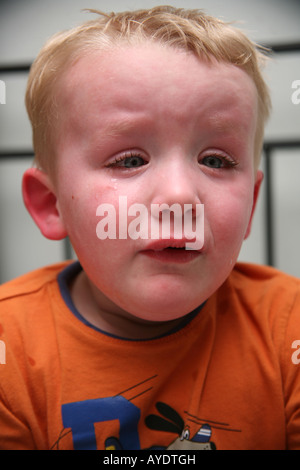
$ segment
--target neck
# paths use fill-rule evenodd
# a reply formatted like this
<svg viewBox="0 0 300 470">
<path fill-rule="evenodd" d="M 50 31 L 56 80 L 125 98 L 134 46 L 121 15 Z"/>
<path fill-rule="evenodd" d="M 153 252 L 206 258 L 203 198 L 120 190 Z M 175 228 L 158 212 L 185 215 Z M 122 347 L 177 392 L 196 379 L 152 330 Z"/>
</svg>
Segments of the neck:
<svg viewBox="0 0 300 470">
<path fill-rule="evenodd" d="M 78 311 L 89 323 L 107 333 L 121 338 L 137 340 L 149 339 L 161 336 L 167 333 L 177 326 L 182 320 L 182 318 L 166 322 L 153 322 L 141 319 L 132 315 L 115 304 L 109 299 L 90 282 L 84 271 L 81 271 L 75 278 L 70 286 L 70 292 L 73 303 Z"/>
</svg>

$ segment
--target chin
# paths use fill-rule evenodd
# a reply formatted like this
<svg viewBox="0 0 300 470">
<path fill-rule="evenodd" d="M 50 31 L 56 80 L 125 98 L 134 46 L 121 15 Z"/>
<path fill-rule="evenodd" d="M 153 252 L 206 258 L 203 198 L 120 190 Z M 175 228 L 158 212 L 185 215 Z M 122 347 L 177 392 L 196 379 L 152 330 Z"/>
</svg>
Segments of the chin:
<svg viewBox="0 0 300 470">
<path fill-rule="evenodd" d="M 194 299 L 194 301 L 187 302 L 188 297 L 185 295 L 181 297 L 177 296 L 169 296 L 166 293 L 162 299 L 159 295 L 154 295 L 149 298 L 143 297 L 140 301 L 136 303 L 130 313 L 134 316 L 138 317 L 141 320 L 155 322 L 167 322 L 180 319 L 201 305 L 205 299 Z"/>
<path fill-rule="evenodd" d="M 132 314 L 145 320 L 156 322 L 177 320 L 192 312 L 206 302 L 216 290 L 224 281 L 223 277 L 210 281 L 202 277 L 191 279 L 185 279 L 178 277 L 172 280 L 162 277 L 151 284 L 149 279 L 147 285 L 141 286 L 135 290 L 139 292 L 139 296 L 126 304 L 131 306 L 131 310 Z"/>
</svg>

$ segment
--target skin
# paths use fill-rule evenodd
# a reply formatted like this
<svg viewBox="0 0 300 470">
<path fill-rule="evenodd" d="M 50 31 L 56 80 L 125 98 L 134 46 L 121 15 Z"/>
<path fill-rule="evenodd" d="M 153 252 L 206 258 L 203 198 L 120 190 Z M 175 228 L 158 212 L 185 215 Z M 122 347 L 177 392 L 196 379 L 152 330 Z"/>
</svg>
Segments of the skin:
<svg viewBox="0 0 300 470">
<path fill-rule="evenodd" d="M 257 91 L 251 78 L 239 68 L 225 63 L 206 63 L 192 54 L 155 44 L 147 43 L 137 46 L 124 46 L 105 52 L 95 52 L 82 58 L 61 77 L 57 95 L 60 114 L 60 131 L 56 139 L 56 169 L 54 178 L 37 169 L 30 169 L 24 174 L 23 189 L 25 204 L 44 235 L 57 240 L 68 234 L 84 270 L 70 286 L 73 300 L 80 313 L 93 324 L 110 333 L 127 338 L 149 338 L 167 331 L 215 292 L 228 276 L 236 262 L 243 240 L 248 236 L 262 175 L 253 165 L 254 142 L 257 119 Z M 192 204 L 194 215 L 196 204 L 204 203 L 204 245 L 201 251 L 183 262 L 174 261 L 151 257 L 145 253 L 152 240 L 113 239 L 99 240 L 96 235 L 96 210 L 99 204 L 110 203 L 118 210 L 119 195 L 127 195 L 128 205 L 138 202 L 150 209 L 151 204 Z"/>
</svg>

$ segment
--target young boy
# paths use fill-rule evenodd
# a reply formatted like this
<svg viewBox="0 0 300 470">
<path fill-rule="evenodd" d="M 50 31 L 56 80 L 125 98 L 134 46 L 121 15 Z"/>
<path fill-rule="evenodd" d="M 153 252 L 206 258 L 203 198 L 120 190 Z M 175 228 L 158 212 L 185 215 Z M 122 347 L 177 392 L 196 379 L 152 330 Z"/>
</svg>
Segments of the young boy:
<svg viewBox="0 0 300 470">
<path fill-rule="evenodd" d="M 26 275 L 1 287 L 0 339 L 6 345 L 6 364 L 0 365 L 0 448 L 5 449 L 300 449 L 300 374 L 296 347 L 300 338 L 299 293 L 300 281 L 271 268 L 236 263 L 242 242 L 248 235 L 263 174 L 258 169 L 264 126 L 269 110 L 269 95 L 260 71 L 261 53 L 241 32 L 201 12 L 158 7 L 151 10 L 105 15 L 53 38 L 43 48 L 31 69 L 26 98 L 27 108 L 32 124 L 37 167 L 26 170 L 23 182 L 24 203 L 44 236 L 56 240 L 69 236 L 79 261 L 53 265 Z M 169 221 L 169 235 L 161 235 Z"/>
</svg>

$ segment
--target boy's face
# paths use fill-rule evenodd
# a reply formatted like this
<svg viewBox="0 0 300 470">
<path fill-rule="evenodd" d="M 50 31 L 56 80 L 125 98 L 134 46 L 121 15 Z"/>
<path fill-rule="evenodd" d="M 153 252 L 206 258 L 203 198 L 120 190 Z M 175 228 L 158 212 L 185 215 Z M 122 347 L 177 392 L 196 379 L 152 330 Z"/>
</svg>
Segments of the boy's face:
<svg viewBox="0 0 300 470">
<path fill-rule="evenodd" d="M 257 113 L 257 94 L 254 84 L 247 74 L 232 65 L 216 63 L 208 64 L 185 52 L 152 44 L 124 46 L 108 52 L 94 53 L 79 60 L 62 78 L 57 98 L 60 105 L 60 132 L 57 144 L 58 163 L 55 186 L 60 215 L 94 292 L 102 292 L 106 297 L 111 310 L 128 312 L 141 320 L 166 321 L 181 317 L 205 301 L 224 281 L 232 269 L 237 258 L 250 221 L 254 202 L 256 175 L 253 166 L 253 158 Z M 204 204 L 204 246 L 200 251 L 162 250 L 165 245 L 155 246 L 152 239 L 118 239 L 119 196 L 127 196 L 127 208 L 136 202 L 147 208 L 150 215 L 152 204 L 191 204 L 194 210 L 198 204 Z M 116 210 L 117 239 L 100 240 L 95 231 L 101 217 L 95 213 L 101 204 L 112 204 Z M 137 217 L 128 216 L 128 223 Z"/>
</svg>

